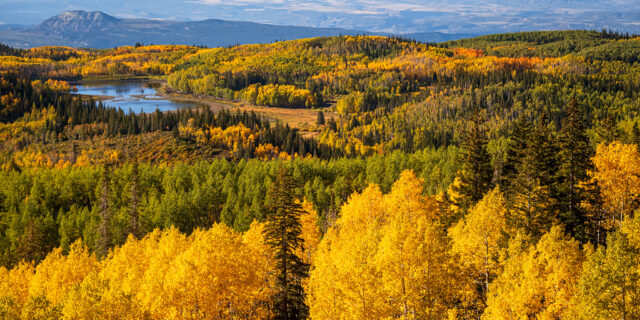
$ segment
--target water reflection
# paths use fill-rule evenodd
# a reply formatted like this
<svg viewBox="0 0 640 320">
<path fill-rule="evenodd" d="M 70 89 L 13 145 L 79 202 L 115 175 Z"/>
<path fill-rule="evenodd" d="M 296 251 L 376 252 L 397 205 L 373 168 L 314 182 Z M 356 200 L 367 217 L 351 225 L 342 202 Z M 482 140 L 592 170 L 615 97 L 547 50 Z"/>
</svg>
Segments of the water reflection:
<svg viewBox="0 0 640 320">
<path fill-rule="evenodd" d="M 157 109 L 161 111 L 167 111 L 185 108 L 189 108 L 197 106 L 196 104 L 171 100 L 158 95 L 156 89 L 160 85 L 157 83 L 142 81 L 104 81 L 100 82 L 85 82 L 74 85 L 78 88 L 77 94 L 100 96 L 109 96 L 102 100 L 105 105 L 131 112 L 140 112 L 149 113 L 153 112 Z"/>
</svg>

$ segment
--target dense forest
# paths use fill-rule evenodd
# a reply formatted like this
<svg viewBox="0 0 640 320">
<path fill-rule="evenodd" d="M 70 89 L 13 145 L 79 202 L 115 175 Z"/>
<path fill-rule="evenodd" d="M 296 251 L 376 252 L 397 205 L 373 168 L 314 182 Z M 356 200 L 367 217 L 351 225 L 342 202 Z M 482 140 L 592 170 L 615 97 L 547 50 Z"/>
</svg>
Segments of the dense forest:
<svg viewBox="0 0 640 320">
<path fill-rule="evenodd" d="M 606 31 L 555 31 L 491 35 L 437 44 L 392 37 L 344 36 L 208 49 L 185 46 L 135 46 L 101 50 L 52 47 L 22 49 L 0 46 L 0 315 L 1 319 L 120 319 L 640 319 L 640 213 L 640 99 L 640 37 Z M 168 94 L 232 100 L 239 108 L 214 112 L 208 107 L 141 114 L 113 108 L 95 98 L 73 94 L 74 81 L 92 79 L 122 79 L 142 77 L 166 81 Z M 303 130 L 255 111 L 273 108 L 317 111 L 317 121 Z M 335 111 L 337 117 L 326 120 L 322 111 Z M 259 104 L 263 109 L 242 110 Z"/>
</svg>

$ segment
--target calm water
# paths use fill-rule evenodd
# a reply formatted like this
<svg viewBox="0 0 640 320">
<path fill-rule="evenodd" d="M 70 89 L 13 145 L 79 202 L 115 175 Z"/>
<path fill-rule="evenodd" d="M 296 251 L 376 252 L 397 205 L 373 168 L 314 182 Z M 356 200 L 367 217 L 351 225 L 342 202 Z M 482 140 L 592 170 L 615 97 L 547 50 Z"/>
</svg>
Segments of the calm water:
<svg viewBox="0 0 640 320">
<path fill-rule="evenodd" d="M 104 82 L 86 82 L 74 85 L 78 88 L 77 94 L 101 96 L 108 96 L 111 97 L 103 100 L 103 104 L 116 108 L 120 108 L 126 112 L 130 111 L 137 113 L 141 111 L 145 113 L 149 113 L 153 112 L 157 109 L 161 111 L 175 110 L 176 109 L 194 107 L 198 105 L 191 103 L 174 101 L 157 95 L 156 89 L 160 84 L 141 81 L 106 81 Z"/>
</svg>

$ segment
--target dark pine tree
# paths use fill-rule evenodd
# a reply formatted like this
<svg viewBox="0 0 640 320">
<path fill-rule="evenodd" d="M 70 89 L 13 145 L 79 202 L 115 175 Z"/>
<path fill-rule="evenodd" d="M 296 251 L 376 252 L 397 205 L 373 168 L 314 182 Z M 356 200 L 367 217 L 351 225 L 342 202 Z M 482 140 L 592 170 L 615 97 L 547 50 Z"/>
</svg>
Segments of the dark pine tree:
<svg viewBox="0 0 640 320">
<path fill-rule="evenodd" d="M 325 123 L 325 117 L 323 112 L 321 111 L 319 111 L 317 117 L 316 124 L 319 125 L 324 125 Z"/>
<path fill-rule="evenodd" d="M 548 188 L 551 193 L 552 198 L 556 198 L 557 190 L 557 179 L 556 174 L 559 170 L 558 151 L 555 135 L 549 130 L 546 116 L 542 114 L 531 134 L 528 144 L 527 154 L 532 154 L 534 159 L 535 169 L 542 185 Z"/>
<path fill-rule="evenodd" d="M 459 173 L 460 184 L 453 189 L 460 196 L 454 200 L 459 207 L 466 210 L 483 197 L 485 193 L 493 187 L 493 168 L 491 164 L 491 157 L 487 150 L 487 135 L 484 128 L 484 121 L 480 115 L 476 113 L 470 122 L 469 128 L 464 132 L 463 151 L 463 162 L 462 169 Z"/>
<path fill-rule="evenodd" d="M 596 245 L 605 245 L 607 232 L 605 226 L 605 222 L 607 214 L 605 209 L 600 187 L 597 182 L 597 180 L 591 180 L 586 185 L 586 197 L 585 201 L 588 210 L 587 221 L 586 225 L 584 226 L 585 230 L 585 239 L 580 239 L 584 241 L 590 241 Z"/>
<path fill-rule="evenodd" d="M 303 262 L 301 258 L 294 253 L 304 245 L 301 236 L 301 228 L 300 217 L 302 208 L 295 193 L 295 182 L 291 173 L 286 168 L 281 167 L 276 175 L 275 180 L 268 193 L 270 201 L 265 229 L 265 240 L 274 250 L 276 261 L 276 292 L 273 299 L 274 320 L 289 320 L 306 319 L 308 315 L 308 307 L 305 303 L 305 295 L 301 280 L 308 277 L 309 265 Z"/>
<path fill-rule="evenodd" d="M 516 121 L 510 137 L 510 141 L 506 153 L 506 160 L 502 170 L 502 177 L 499 181 L 502 190 L 508 190 L 514 179 L 517 174 L 517 168 L 526 154 L 531 136 L 532 130 L 532 123 L 524 116 L 520 116 L 520 118 Z"/>
<path fill-rule="evenodd" d="M 337 132 L 337 125 L 336 121 L 332 118 L 330 118 L 328 122 L 329 131 L 330 130 L 335 132 L 336 130 Z"/>
<path fill-rule="evenodd" d="M 555 175 L 557 171 L 557 167 L 555 142 L 548 126 L 546 119 L 543 115 L 537 122 L 535 127 L 527 120 L 521 117 L 516 123 L 510 145 L 507 151 L 507 164 L 505 168 L 508 174 L 507 179 L 503 184 L 511 202 L 512 224 L 517 228 L 530 235 L 533 239 L 537 239 L 549 229 L 556 220 L 554 206 L 555 201 L 553 196 L 556 190 Z"/>
<path fill-rule="evenodd" d="M 594 152 L 590 144 L 589 138 L 586 134 L 586 125 L 575 97 L 573 97 L 567 108 L 567 114 L 564 120 L 559 136 L 559 158 L 560 162 L 558 174 L 558 213 L 560 221 L 565 225 L 567 231 L 577 239 L 585 239 L 584 228 L 586 221 L 586 214 L 584 209 L 581 204 L 585 198 L 584 182 L 588 180 L 589 177 L 587 172 L 593 168 L 591 158 Z"/>
<path fill-rule="evenodd" d="M 534 239 L 539 239 L 544 233 L 550 229 L 554 221 L 554 217 L 552 213 L 552 204 L 549 187 L 541 183 L 540 173 L 536 168 L 537 159 L 533 153 L 524 156 L 524 157 L 517 167 L 517 173 L 510 185 L 510 197 L 513 203 L 510 211 L 513 225 L 518 229 L 523 231 Z"/>
<path fill-rule="evenodd" d="M 16 250 L 16 257 L 20 260 L 38 262 L 45 258 L 48 252 L 51 248 L 48 247 L 46 243 L 45 235 L 38 223 L 34 220 L 29 220 L 25 228 L 24 233 L 21 237 Z M 14 263 L 19 261 L 13 261 Z"/>
</svg>

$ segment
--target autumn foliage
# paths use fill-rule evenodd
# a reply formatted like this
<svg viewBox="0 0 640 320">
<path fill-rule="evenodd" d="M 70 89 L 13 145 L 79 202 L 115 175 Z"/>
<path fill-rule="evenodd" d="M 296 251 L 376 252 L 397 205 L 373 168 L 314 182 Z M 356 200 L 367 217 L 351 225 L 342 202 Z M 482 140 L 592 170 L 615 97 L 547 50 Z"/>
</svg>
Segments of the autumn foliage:
<svg viewBox="0 0 640 320">
<path fill-rule="evenodd" d="M 139 241 L 131 237 L 122 247 L 117 248 L 101 261 L 87 251 L 86 247 L 80 242 L 73 244 L 68 253 L 63 255 L 60 249 L 56 249 L 35 267 L 27 262 L 10 271 L 0 270 L 1 284 L 12 285 L 3 292 L 0 313 L 10 319 L 17 318 L 30 319 L 35 314 L 42 314 L 47 319 L 87 319 L 99 313 L 102 319 L 210 319 L 233 318 L 267 318 L 269 314 L 268 303 L 272 288 L 271 270 L 273 261 L 265 251 L 262 237 L 252 235 L 260 231 L 250 230 L 243 236 L 222 225 L 216 225 L 207 231 L 199 230 L 187 236 L 174 229 L 152 232 Z"/>
<path fill-rule="evenodd" d="M 0 61 L 0 319 L 246 319 L 303 318 L 318 319 L 640 319 L 640 141 L 640 72 L 638 39 L 606 32 L 567 31 L 495 35 L 440 44 L 421 43 L 396 37 L 344 36 L 207 49 L 187 46 L 129 46 L 103 50 L 49 47 L 7 51 Z M 165 80 L 167 93 L 228 100 L 240 110 L 214 112 L 208 107 L 143 114 L 128 113 L 70 93 L 69 79 L 152 77 Z M 269 116 L 271 108 L 317 108 L 317 122 L 296 129 Z M 243 110 L 248 103 L 253 110 L 266 111 L 266 116 Z"/>
</svg>

